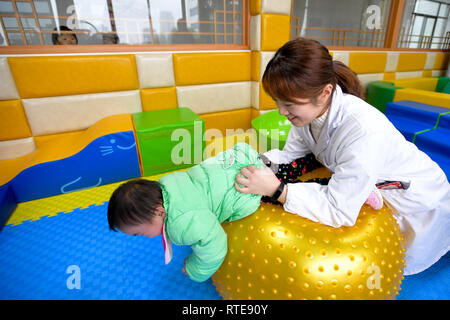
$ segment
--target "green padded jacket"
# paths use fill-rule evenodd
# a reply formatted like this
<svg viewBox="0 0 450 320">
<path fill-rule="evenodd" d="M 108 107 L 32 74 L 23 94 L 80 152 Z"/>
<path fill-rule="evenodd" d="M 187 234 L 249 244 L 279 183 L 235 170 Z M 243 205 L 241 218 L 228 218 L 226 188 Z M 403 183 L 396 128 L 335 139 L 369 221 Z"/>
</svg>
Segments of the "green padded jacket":
<svg viewBox="0 0 450 320">
<path fill-rule="evenodd" d="M 236 176 L 242 168 L 253 165 L 259 168 L 263 167 L 257 152 L 246 143 L 238 143 L 234 147 L 206 160 L 184 172 L 177 172 L 164 176 L 158 180 L 161 185 L 166 213 L 165 226 L 167 236 L 175 245 L 190 245 L 193 251 L 186 260 L 186 271 L 191 279 L 198 282 L 204 281 L 214 274 L 223 262 L 227 253 L 227 237 L 221 225 L 222 222 L 228 222 L 243 218 L 256 211 L 260 204 L 261 196 L 237 191 L 234 185 Z"/>
</svg>

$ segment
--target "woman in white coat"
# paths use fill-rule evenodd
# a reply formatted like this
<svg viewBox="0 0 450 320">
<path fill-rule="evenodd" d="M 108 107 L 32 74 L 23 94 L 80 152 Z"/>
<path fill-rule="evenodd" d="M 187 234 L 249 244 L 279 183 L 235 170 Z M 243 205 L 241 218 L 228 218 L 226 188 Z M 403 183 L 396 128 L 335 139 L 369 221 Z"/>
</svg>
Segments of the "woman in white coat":
<svg viewBox="0 0 450 320">
<path fill-rule="evenodd" d="M 316 40 L 298 39 L 289 42 L 279 49 L 266 68 L 262 81 L 265 90 L 277 103 L 280 114 L 287 116 L 292 124 L 284 150 L 272 150 L 264 154 L 273 163 L 286 163 L 312 152 L 318 161 L 333 173 L 328 185 L 313 183 L 282 183 L 269 168 L 259 169 L 252 166 L 243 169 L 236 179 L 236 188 L 240 191 L 268 196 L 282 203 L 285 210 L 317 222 L 334 227 L 354 226 L 361 208 L 376 184 L 388 181 L 402 181 L 409 188 L 392 190 L 380 189 L 381 195 L 401 227 L 406 239 L 406 264 L 405 275 L 421 272 L 433 264 L 449 251 L 450 243 L 450 186 L 444 173 L 435 162 L 413 144 L 407 141 L 383 114 L 363 100 L 363 90 L 355 74 L 343 64 L 332 60 L 327 49 Z"/>
</svg>

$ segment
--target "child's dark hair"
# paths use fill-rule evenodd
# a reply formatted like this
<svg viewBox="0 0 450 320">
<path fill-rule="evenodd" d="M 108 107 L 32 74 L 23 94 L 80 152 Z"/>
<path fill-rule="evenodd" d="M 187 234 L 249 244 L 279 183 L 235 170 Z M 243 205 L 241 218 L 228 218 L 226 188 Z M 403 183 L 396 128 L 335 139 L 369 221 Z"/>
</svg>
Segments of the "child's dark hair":
<svg viewBox="0 0 450 320">
<path fill-rule="evenodd" d="M 163 199 L 161 187 L 159 182 L 142 179 L 135 179 L 127 182 L 119 186 L 113 193 L 109 202 L 107 216 L 110 230 L 117 231 L 121 226 L 128 225 L 137 225 L 142 223 L 151 221 L 154 216 L 154 212 L 157 206 L 163 206 Z"/>
<path fill-rule="evenodd" d="M 364 90 L 356 74 L 344 64 L 338 61 L 333 61 L 327 48 L 317 41 L 310 39 L 299 38 L 288 42 L 280 48 L 269 62 L 263 75 L 262 82 L 264 90 L 273 98 L 293 102 L 298 98 L 306 98 L 314 100 L 322 91 L 326 84 L 332 84 L 333 90 L 338 83 L 344 93 L 348 93 L 364 99 Z"/>
</svg>

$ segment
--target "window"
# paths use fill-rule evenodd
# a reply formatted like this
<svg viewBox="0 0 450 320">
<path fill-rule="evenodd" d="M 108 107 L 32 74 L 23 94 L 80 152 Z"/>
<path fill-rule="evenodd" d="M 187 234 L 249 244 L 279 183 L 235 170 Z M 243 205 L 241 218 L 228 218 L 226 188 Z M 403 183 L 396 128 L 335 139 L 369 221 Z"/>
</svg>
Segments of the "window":
<svg viewBox="0 0 450 320">
<path fill-rule="evenodd" d="M 178 44 L 218 44 L 247 45 L 245 33 L 248 29 L 247 8 L 247 0 L 90 0 L 0 0 L 0 46 L 22 46 L 72 44 L 86 45 L 117 44 L 137 45 Z"/>
<path fill-rule="evenodd" d="M 391 4 L 391 0 L 292 0 L 291 29 L 291 39 L 302 37 L 315 39 L 327 46 L 347 46 L 370 47 L 384 47 Z"/>
<path fill-rule="evenodd" d="M 441 49 L 445 50 L 450 48 L 450 22 L 449 18 L 450 0 L 445 1 L 415 0 L 406 0 L 402 20 L 397 46 L 401 48 Z"/>
</svg>

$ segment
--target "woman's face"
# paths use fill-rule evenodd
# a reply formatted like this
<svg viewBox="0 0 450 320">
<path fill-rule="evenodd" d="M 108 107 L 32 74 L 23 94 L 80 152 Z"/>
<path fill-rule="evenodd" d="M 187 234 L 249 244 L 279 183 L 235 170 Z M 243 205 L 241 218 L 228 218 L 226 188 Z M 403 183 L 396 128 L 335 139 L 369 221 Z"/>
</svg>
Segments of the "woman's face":
<svg viewBox="0 0 450 320">
<path fill-rule="evenodd" d="M 295 102 L 276 100 L 276 101 L 280 114 L 286 116 L 293 125 L 297 127 L 301 127 L 305 126 L 309 124 L 315 119 L 319 117 L 325 113 L 328 108 L 330 104 L 329 99 L 332 93 L 333 87 L 330 85 L 326 85 L 322 92 L 314 101 L 310 99 L 295 99 Z"/>
</svg>

